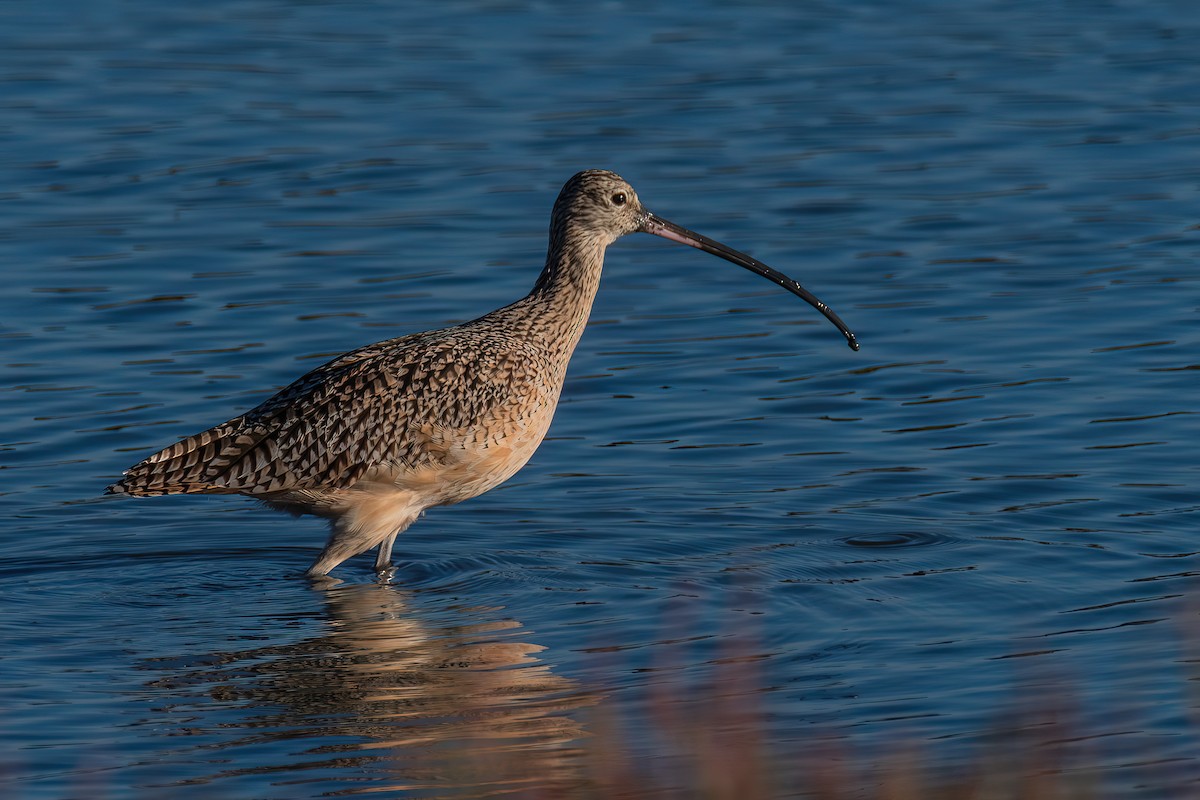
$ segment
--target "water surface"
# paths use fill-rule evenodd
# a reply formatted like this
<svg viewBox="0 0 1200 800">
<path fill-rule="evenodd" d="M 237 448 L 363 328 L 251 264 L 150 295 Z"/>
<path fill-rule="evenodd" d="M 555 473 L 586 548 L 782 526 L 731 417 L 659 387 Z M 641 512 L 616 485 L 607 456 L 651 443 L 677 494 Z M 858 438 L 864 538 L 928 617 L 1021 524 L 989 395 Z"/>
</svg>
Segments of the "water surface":
<svg viewBox="0 0 1200 800">
<path fill-rule="evenodd" d="M 991 748 L 990 734 L 1012 709 L 1053 707 L 1071 726 L 1033 740 L 1069 739 L 1065 763 L 1130 797 L 1192 797 L 1197 785 L 1197 570 L 1197 220 L 1200 17 L 1188 2 L 751 4 L 613 3 L 566 9 L 511 2 L 413 8 L 369 2 L 163 4 L 135 1 L 0 6 L 0 251 L 6 284 L 0 309 L 0 507 L 4 515 L 0 594 L 0 785 L 11 798 L 457 796 L 586 782 L 599 743 L 614 739 L 635 764 L 670 764 L 663 707 L 702 719 L 722 702 L 744 711 L 782 764 L 820 745 L 868 768 L 901 742 L 949 772 Z M 484 497 L 433 513 L 398 540 L 395 583 L 376 585 L 368 557 L 344 565 L 337 588 L 317 590 L 298 577 L 325 540 L 322 522 L 272 514 L 239 497 L 103 498 L 102 488 L 143 455 L 246 409 L 330 356 L 377 339 L 468 320 L 526 292 L 542 263 L 549 206 L 565 178 L 588 166 L 620 171 L 654 212 L 747 251 L 799 279 L 842 315 L 864 342 L 858 354 L 797 298 L 717 259 L 642 236 L 616 244 L 549 439 L 515 480 Z"/>
</svg>

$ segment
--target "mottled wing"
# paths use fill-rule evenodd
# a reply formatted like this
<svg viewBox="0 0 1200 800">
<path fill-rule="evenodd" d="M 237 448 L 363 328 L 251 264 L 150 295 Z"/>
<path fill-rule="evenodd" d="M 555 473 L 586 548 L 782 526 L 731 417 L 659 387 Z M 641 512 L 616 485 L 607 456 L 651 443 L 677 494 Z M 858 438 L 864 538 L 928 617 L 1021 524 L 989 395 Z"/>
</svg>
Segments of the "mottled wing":
<svg viewBox="0 0 1200 800">
<path fill-rule="evenodd" d="M 310 372 L 251 411 L 172 445 L 127 470 L 123 479 L 109 488 L 109 492 L 148 495 L 183 493 L 243 493 L 261 495 L 311 488 L 340 488 L 352 484 L 378 460 L 399 455 L 385 452 L 380 443 L 401 441 L 411 413 L 410 371 L 403 367 L 406 360 L 419 357 L 430 334 L 421 334 L 371 345 L 342 356 Z"/>
</svg>

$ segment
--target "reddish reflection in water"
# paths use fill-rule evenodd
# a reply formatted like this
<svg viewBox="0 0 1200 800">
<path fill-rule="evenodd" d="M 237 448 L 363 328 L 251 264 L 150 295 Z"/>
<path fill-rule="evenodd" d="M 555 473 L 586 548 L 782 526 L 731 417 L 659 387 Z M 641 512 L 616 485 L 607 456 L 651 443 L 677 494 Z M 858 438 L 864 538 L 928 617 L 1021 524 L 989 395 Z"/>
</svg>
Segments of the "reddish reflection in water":
<svg viewBox="0 0 1200 800">
<path fill-rule="evenodd" d="M 483 792 L 531 785 L 550 788 L 578 783 L 576 749 L 584 731 L 574 712 L 597 702 L 597 697 L 555 673 L 536 656 L 544 648 L 518 639 L 521 623 L 487 612 L 464 611 L 462 626 L 432 630 L 410 611 L 405 592 L 392 586 L 368 584 L 322 589 L 328 615 L 328 634 L 291 644 L 217 653 L 184 661 L 161 659 L 144 664 L 149 669 L 170 668 L 170 674 L 150 681 L 150 686 L 183 694 L 172 704 L 176 712 L 191 710 L 188 734 L 207 724 L 220 728 L 220 740 L 203 749 L 229 752 L 234 762 L 263 744 L 282 740 L 321 741 L 320 747 L 302 748 L 289 763 L 258 762 L 253 765 L 223 768 L 206 777 L 188 779 L 187 784 L 214 782 L 237 775 L 293 773 L 323 782 L 366 781 L 373 790 Z M 220 706 L 236 708 L 234 715 L 222 714 Z M 243 735 L 230 735 L 230 728 L 243 730 Z"/>
</svg>

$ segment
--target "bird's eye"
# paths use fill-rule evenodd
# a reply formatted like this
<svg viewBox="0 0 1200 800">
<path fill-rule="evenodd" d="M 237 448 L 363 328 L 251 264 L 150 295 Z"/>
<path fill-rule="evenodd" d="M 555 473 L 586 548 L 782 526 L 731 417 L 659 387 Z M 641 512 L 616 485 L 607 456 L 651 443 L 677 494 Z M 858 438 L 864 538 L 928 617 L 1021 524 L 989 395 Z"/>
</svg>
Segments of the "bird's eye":
<svg viewBox="0 0 1200 800">
<path fill-rule="evenodd" d="M 614 205 L 618 206 L 622 206 L 626 204 L 627 200 L 626 194 L 623 192 L 617 192 L 612 195 L 611 200 Z"/>
</svg>

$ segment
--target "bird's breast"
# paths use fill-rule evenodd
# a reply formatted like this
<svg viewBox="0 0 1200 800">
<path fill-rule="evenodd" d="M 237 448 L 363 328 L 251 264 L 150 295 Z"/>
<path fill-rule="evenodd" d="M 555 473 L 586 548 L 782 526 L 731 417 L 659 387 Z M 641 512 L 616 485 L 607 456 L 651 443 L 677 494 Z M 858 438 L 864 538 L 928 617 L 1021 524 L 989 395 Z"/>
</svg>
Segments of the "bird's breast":
<svg viewBox="0 0 1200 800">
<path fill-rule="evenodd" d="M 514 409 L 498 408 L 495 413 L 479 420 L 477 424 L 462 428 L 426 426 L 417 433 L 423 441 L 423 456 L 415 467 L 397 470 L 392 480 L 398 487 L 426 497 L 429 505 L 453 504 L 481 494 L 508 480 L 527 463 L 545 437 L 554 412 L 554 404 L 549 402 L 536 408 Z"/>
</svg>

